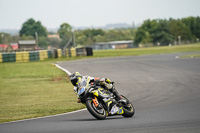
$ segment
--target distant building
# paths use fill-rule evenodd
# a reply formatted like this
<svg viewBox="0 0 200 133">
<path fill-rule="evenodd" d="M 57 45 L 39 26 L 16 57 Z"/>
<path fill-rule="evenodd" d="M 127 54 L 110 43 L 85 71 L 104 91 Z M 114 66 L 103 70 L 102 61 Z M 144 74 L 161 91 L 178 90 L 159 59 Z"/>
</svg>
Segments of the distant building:
<svg viewBox="0 0 200 133">
<path fill-rule="evenodd" d="M 0 51 L 12 51 L 13 49 L 12 45 L 8 44 L 0 44 Z"/>
<path fill-rule="evenodd" d="M 30 51 L 31 50 L 35 50 L 36 46 L 36 41 L 34 40 L 21 40 L 19 41 L 18 42 L 18 48 L 21 50 L 25 50 Z"/>
<path fill-rule="evenodd" d="M 13 50 L 17 50 L 18 48 L 18 43 L 12 43 L 10 44 Z"/>
<path fill-rule="evenodd" d="M 6 50 L 8 46 L 8 44 L 0 44 L 0 50 Z"/>
<path fill-rule="evenodd" d="M 133 48 L 133 41 L 132 40 L 128 40 L 126 41 L 119 41 L 105 42 L 97 43 L 90 46 L 91 48 L 92 46 L 93 50 L 106 49 L 120 49 Z"/>
<path fill-rule="evenodd" d="M 59 40 L 60 38 L 59 34 L 50 34 L 49 33 L 48 38 L 55 38 Z"/>
</svg>

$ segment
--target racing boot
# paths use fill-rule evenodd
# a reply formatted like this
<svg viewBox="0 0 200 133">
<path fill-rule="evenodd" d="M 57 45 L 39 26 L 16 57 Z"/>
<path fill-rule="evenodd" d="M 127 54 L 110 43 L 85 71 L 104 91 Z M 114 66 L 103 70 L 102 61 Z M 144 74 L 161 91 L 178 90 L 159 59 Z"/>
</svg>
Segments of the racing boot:
<svg viewBox="0 0 200 133">
<path fill-rule="evenodd" d="M 112 93 L 116 96 L 116 100 L 118 103 L 122 103 L 124 105 L 128 106 L 127 101 L 124 99 L 122 97 L 114 87 L 114 85 L 111 90 Z"/>
<path fill-rule="evenodd" d="M 122 97 L 121 96 L 115 88 L 114 85 L 111 89 L 111 91 L 116 97 L 116 101 L 118 101 L 122 99 Z"/>
</svg>

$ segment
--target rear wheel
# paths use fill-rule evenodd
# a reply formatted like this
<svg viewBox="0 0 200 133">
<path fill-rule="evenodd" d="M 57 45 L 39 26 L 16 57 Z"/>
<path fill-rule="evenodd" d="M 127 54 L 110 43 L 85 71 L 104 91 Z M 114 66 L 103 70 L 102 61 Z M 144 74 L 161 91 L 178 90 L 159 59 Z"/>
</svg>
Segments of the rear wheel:
<svg viewBox="0 0 200 133">
<path fill-rule="evenodd" d="M 102 120 L 106 118 L 106 112 L 104 108 L 103 109 L 102 105 L 98 105 L 100 106 L 98 107 L 97 108 L 93 102 L 93 100 L 86 100 L 86 106 L 89 112 L 96 118 L 100 120 Z"/>
<path fill-rule="evenodd" d="M 122 105 L 122 107 L 124 111 L 124 114 L 123 112 L 122 116 L 127 117 L 131 117 L 135 114 L 135 110 L 133 105 L 132 104 L 125 96 L 121 95 L 123 99 L 124 99 L 128 102 L 126 104 Z"/>
</svg>

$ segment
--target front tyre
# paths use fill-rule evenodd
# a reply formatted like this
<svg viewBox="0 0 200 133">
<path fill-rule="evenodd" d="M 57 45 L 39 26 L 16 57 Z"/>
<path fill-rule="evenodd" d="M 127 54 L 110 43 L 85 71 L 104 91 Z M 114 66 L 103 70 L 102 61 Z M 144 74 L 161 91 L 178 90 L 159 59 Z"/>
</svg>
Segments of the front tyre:
<svg viewBox="0 0 200 133">
<path fill-rule="evenodd" d="M 122 107 L 124 111 L 125 112 L 121 115 L 124 117 L 131 117 L 135 114 L 135 110 L 133 105 L 132 104 L 125 96 L 121 95 L 123 99 L 125 99 L 127 102 L 128 106 L 124 106 L 126 105 L 122 106 Z"/>
<path fill-rule="evenodd" d="M 89 112 L 97 119 L 102 120 L 106 119 L 106 112 L 104 108 L 103 107 L 101 108 L 96 107 L 94 103 L 93 104 L 93 100 L 89 99 L 87 100 L 86 101 L 86 106 Z"/>
</svg>

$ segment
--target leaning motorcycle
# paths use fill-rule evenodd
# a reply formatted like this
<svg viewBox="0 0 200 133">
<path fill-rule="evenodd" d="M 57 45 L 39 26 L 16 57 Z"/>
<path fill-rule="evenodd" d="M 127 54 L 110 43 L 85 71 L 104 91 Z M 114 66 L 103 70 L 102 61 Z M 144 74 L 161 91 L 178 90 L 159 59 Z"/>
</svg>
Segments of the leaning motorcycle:
<svg viewBox="0 0 200 133">
<path fill-rule="evenodd" d="M 82 79 L 78 86 L 79 86 L 78 93 L 80 100 L 81 103 L 86 104 L 87 110 L 97 119 L 101 120 L 106 119 L 107 116 L 120 115 L 121 115 L 124 117 L 131 117 L 135 114 L 135 110 L 132 104 L 125 96 L 121 95 L 122 100 L 120 100 L 120 102 L 117 101 L 115 95 L 114 97 L 113 93 L 108 90 L 102 88 L 98 82 L 94 82 L 93 84 L 89 83 L 89 80 L 85 79 Z M 118 107 L 114 108 L 113 108 L 113 105 Z M 114 82 L 113 85 L 114 87 Z"/>
</svg>

